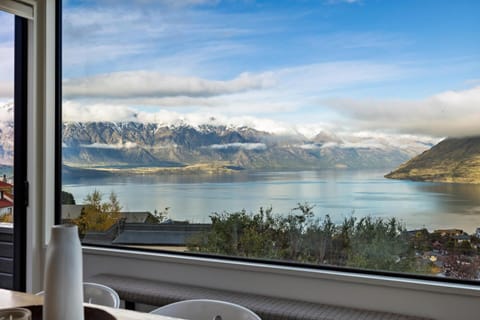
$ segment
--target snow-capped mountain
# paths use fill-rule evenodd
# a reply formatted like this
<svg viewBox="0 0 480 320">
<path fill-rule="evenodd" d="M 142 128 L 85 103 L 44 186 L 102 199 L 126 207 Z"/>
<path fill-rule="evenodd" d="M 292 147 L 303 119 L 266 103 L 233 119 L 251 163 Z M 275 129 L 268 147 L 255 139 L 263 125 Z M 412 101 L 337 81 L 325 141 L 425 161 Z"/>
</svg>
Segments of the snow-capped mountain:
<svg viewBox="0 0 480 320">
<path fill-rule="evenodd" d="M 14 142 L 14 134 L 13 111 L 13 102 L 0 106 L 0 165 L 6 165 L 10 166 L 13 165 L 13 154 L 14 150 L 13 146 Z"/>
<path fill-rule="evenodd" d="M 423 140 L 413 136 L 401 136 L 360 133 L 353 135 L 342 135 L 320 130 L 314 137 L 309 138 L 297 132 L 278 134 L 259 130 L 244 126 L 232 126 L 205 124 L 192 126 L 186 123 L 171 125 L 163 125 L 156 123 L 124 122 L 68 122 L 63 125 L 63 153 L 65 163 L 74 166 L 146 166 L 177 166 L 203 163 L 222 162 L 237 167 L 248 169 L 299 169 L 344 168 L 392 168 L 429 148 L 434 142 L 427 139 Z"/>
</svg>

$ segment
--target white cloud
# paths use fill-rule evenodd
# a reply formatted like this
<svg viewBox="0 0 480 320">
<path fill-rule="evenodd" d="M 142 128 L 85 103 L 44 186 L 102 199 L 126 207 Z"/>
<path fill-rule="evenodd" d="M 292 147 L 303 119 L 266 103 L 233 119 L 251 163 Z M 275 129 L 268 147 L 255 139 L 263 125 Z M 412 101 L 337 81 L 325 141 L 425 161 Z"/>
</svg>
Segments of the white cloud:
<svg viewBox="0 0 480 320">
<path fill-rule="evenodd" d="M 326 105 L 343 116 L 345 124 L 355 130 L 378 130 L 443 137 L 448 136 L 452 137 L 480 135 L 480 85 L 471 89 L 443 92 L 421 100 L 385 100 L 373 99 L 369 100 L 335 99 L 325 101 Z"/>
<path fill-rule="evenodd" d="M 63 120 L 66 121 L 78 122 L 99 121 L 112 121 L 116 122 L 127 121 L 135 121 L 138 113 L 135 109 L 127 107 L 97 103 L 90 103 L 85 105 L 70 101 L 63 102 Z"/>
<path fill-rule="evenodd" d="M 255 150 L 265 150 L 267 146 L 263 143 L 230 143 L 228 144 L 213 144 L 208 146 L 208 148 L 215 149 L 236 149 Z"/>
<path fill-rule="evenodd" d="M 197 77 L 175 76 L 149 71 L 139 71 L 121 72 L 68 80 L 64 80 L 64 96 L 68 99 L 88 99 L 89 104 L 104 104 L 130 106 L 149 106 L 159 108 L 196 108 L 199 112 L 201 108 L 218 108 L 224 113 L 237 114 L 259 114 L 292 112 L 306 105 L 316 104 L 318 98 L 338 90 L 393 80 L 407 76 L 411 70 L 406 66 L 401 66 L 360 61 L 343 61 L 299 66 L 256 73 L 242 73 L 230 80 L 210 80 Z"/>
<path fill-rule="evenodd" d="M 229 127 L 249 127 L 261 131 L 284 135 L 298 134 L 294 124 L 274 120 L 267 118 L 258 117 L 243 115 L 233 115 L 225 114 L 213 111 L 208 112 L 204 110 L 186 113 L 182 113 L 164 109 L 153 112 L 140 111 L 134 108 L 120 105 L 95 104 L 81 103 L 72 101 L 68 101 L 63 103 L 63 120 L 69 122 L 108 121 L 118 122 L 133 121 L 147 123 L 155 123 L 167 126 L 178 126 L 186 124 L 196 127 L 207 124 L 210 125 L 223 125 Z M 313 131 L 313 124 L 310 130 Z"/>
<path fill-rule="evenodd" d="M 124 143 L 120 142 L 116 144 L 104 144 L 100 143 L 86 144 L 82 144 L 79 146 L 86 148 L 106 149 L 125 149 L 136 148 L 137 144 L 136 143 L 128 141 Z"/>
<path fill-rule="evenodd" d="M 13 102 L 14 101 L 6 101 L 2 102 L 0 99 L 0 122 L 8 122 L 12 123 L 14 121 Z"/>
<path fill-rule="evenodd" d="M 14 94 L 14 88 L 13 81 L 0 81 L 0 97 L 2 98 L 9 99 L 13 98 Z"/>
<path fill-rule="evenodd" d="M 85 97 L 92 98 L 124 98 L 147 97 L 173 97 L 177 96 L 198 97 L 204 97 L 227 94 L 251 90 L 258 89 L 268 86 L 271 81 L 268 74 L 253 75 L 246 73 L 241 74 L 234 79 L 226 81 L 207 80 L 195 77 L 185 77 L 166 75 L 161 73 L 148 71 L 137 71 L 133 72 L 119 72 L 78 79 L 65 80 L 63 88 L 65 98 Z"/>
<path fill-rule="evenodd" d="M 357 149 L 366 148 L 371 149 L 394 150 L 401 150 L 411 155 L 412 157 L 426 150 L 440 141 L 441 139 L 418 135 L 396 134 L 388 134 L 369 131 L 364 131 L 355 133 L 347 132 L 341 132 L 335 135 L 337 141 L 330 141 L 323 143 L 306 143 L 296 145 L 297 147 L 308 150 L 315 150 L 336 148 L 347 149 L 353 148 Z"/>
</svg>

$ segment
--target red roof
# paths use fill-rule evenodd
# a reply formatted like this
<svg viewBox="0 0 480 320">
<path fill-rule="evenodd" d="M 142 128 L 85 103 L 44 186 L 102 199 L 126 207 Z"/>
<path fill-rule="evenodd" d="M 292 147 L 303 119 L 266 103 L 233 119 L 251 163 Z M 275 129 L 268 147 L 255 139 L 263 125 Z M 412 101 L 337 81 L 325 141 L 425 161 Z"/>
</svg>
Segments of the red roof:
<svg viewBox="0 0 480 320">
<path fill-rule="evenodd" d="M 13 207 L 13 202 L 10 201 L 5 199 L 0 199 L 0 209 L 11 207 Z"/>
<path fill-rule="evenodd" d="M 4 187 L 8 187 L 10 188 L 14 186 L 6 182 L 0 180 L 0 188 Z"/>
</svg>

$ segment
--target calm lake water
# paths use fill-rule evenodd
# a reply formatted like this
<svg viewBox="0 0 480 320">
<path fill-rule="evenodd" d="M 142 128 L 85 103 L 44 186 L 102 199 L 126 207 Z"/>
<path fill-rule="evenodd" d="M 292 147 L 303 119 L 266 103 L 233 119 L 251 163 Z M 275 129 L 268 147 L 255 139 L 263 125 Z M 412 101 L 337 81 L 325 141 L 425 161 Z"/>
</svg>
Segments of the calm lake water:
<svg viewBox="0 0 480 320">
<path fill-rule="evenodd" d="M 325 170 L 321 171 L 257 172 L 243 172 L 229 175 L 211 176 L 186 176 L 172 175 L 126 176 L 75 178 L 64 177 L 64 190 L 72 193 L 79 204 L 87 195 L 96 189 L 105 194 L 105 200 L 112 190 L 118 195 L 124 211 L 152 211 L 170 207 L 170 218 L 180 220 L 187 219 L 193 222 L 210 222 L 209 215 L 213 212 L 231 212 L 244 209 L 250 212 L 256 212 L 261 207 L 272 207 L 275 213 L 286 214 L 300 202 L 314 205 L 314 211 L 317 216 L 330 215 L 334 221 L 339 222 L 353 213 L 357 217 L 368 215 L 379 217 L 396 217 L 402 220 L 409 229 L 426 227 L 431 231 L 438 228 L 460 228 L 470 233 L 480 226 L 480 185 L 448 184 L 393 180 L 382 178 L 386 171 L 352 170 Z"/>
</svg>

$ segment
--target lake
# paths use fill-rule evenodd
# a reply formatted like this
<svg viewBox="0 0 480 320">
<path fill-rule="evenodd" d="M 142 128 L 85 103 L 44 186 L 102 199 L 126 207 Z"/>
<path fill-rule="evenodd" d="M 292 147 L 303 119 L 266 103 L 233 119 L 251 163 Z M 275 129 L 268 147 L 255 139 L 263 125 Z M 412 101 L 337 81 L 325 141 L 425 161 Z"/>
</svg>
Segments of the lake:
<svg viewBox="0 0 480 320">
<path fill-rule="evenodd" d="M 470 233 L 474 232 L 476 227 L 480 227 L 480 185 L 430 183 L 384 179 L 383 175 L 389 170 L 320 170 L 322 171 L 242 172 L 224 175 L 155 175 L 135 176 L 119 175 L 104 177 L 64 177 L 63 190 L 71 192 L 78 203 L 82 203 L 85 196 L 95 190 L 105 194 L 104 199 L 108 199 L 108 194 L 113 191 L 117 194 L 124 211 L 154 211 L 169 207 L 169 217 L 176 220 L 188 220 L 192 222 L 210 222 L 209 215 L 213 212 L 232 212 L 244 209 L 248 212 L 257 212 L 260 207 L 273 207 L 274 213 L 287 214 L 299 203 L 307 202 L 315 206 L 313 210 L 317 216 L 330 215 L 336 223 L 353 214 L 358 217 L 369 215 L 376 217 L 397 217 L 405 223 L 408 229 L 425 227 L 432 231 L 439 228 L 460 228 Z"/>
</svg>

